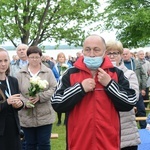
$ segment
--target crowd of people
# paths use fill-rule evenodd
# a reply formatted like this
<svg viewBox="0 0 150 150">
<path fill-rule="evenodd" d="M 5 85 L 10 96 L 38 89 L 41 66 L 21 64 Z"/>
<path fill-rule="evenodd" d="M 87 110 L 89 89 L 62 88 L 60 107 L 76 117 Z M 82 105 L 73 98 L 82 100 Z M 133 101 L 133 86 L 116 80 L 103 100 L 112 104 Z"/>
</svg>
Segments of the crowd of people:
<svg viewBox="0 0 150 150">
<path fill-rule="evenodd" d="M 82 52 L 78 52 L 76 58 L 69 56 L 68 60 L 63 52 L 59 53 L 56 60 L 49 56 L 42 54 L 42 50 L 37 46 L 29 46 L 25 44 L 20 44 L 16 49 L 16 54 L 11 62 L 7 50 L 0 48 L 0 128 L 0 150 L 51 150 L 50 137 L 53 123 L 57 120 L 58 128 L 62 123 L 62 113 L 65 113 L 65 119 L 63 123 L 66 127 L 66 150 L 86 150 L 90 148 L 92 150 L 98 149 L 113 150 L 137 150 L 140 143 L 140 138 L 136 121 L 136 116 L 146 116 L 145 106 L 143 101 L 149 99 L 150 75 L 150 53 L 141 50 L 133 54 L 128 48 L 124 48 L 120 41 L 110 41 L 106 42 L 103 38 L 98 35 L 90 35 L 84 40 Z M 47 82 L 46 86 L 40 91 L 33 96 L 28 94 L 31 83 L 31 79 L 35 79 L 37 76 L 43 81 Z M 146 128 L 146 121 L 140 121 L 140 128 Z M 22 132 L 24 135 L 23 141 L 19 138 Z M 137 112 L 133 109 L 136 105 Z"/>
</svg>

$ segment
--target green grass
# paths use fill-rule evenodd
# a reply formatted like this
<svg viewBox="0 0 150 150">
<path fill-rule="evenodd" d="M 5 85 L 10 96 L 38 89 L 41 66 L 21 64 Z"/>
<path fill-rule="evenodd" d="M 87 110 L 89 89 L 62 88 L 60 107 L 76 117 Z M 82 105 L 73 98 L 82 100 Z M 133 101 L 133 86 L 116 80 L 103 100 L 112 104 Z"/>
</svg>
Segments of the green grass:
<svg viewBox="0 0 150 150">
<path fill-rule="evenodd" d="M 58 138 L 56 139 L 51 139 L 51 150 L 65 150 L 66 148 L 66 129 L 65 125 L 61 124 L 60 126 L 56 126 L 57 122 L 57 118 L 56 121 L 53 125 L 52 129 L 52 133 L 58 133 Z M 64 112 L 62 115 L 62 123 L 64 120 Z"/>
</svg>

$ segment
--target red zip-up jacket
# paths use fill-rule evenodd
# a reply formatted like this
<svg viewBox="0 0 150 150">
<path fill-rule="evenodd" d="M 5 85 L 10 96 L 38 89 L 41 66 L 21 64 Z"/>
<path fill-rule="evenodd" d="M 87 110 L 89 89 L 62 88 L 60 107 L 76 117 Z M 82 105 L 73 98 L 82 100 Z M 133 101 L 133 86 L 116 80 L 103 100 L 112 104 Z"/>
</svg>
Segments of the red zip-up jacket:
<svg viewBox="0 0 150 150">
<path fill-rule="evenodd" d="M 57 88 L 51 100 L 53 108 L 58 112 L 68 112 L 67 133 L 67 150 L 120 150 L 120 127 L 118 111 L 127 111 L 133 108 L 136 102 L 136 95 L 134 90 L 129 88 L 129 83 L 122 71 L 118 69 L 113 67 L 108 57 L 105 57 L 104 61 L 101 67 L 103 69 L 110 75 L 112 79 L 109 84 L 105 87 L 100 84 L 97 80 L 97 75 L 95 78 L 96 85 L 95 89 L 91 92 L 85 93 L 85 92 L 81 84 L 82 81 L 87 78 L 92 78 L 92 75 L 90 71 L 83 62 L 83 58 L 81 56 L 74 65 L 75 67 L 69 69 L 60 80 Z"/>
</svg>

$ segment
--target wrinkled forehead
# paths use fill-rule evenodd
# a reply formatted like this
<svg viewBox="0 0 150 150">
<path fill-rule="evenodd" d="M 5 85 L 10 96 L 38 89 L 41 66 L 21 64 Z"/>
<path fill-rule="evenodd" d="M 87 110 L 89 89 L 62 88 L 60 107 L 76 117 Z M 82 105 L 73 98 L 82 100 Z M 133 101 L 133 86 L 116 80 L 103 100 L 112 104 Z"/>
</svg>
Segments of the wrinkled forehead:
<svg viewBox="0 0 150 150">
<path fill-rule="evenodd" d="M 130 54 L 130 51 L 125 49 L 123 50 L 123 54 L 127 54 L 126 55 Z"/>
<path fill-rule="evenodd" d="M 17 48 L 16 50 L 18 51 L 19 50 L 27 50 L 28 48 L 28 46 L 24 44 L 20 44 Z"/>
<path fill-rule="evenodd" d="M 140 52 L 136 53 L 139 55 L 144 55 L 144 52 L 142 51 Z"/>
<path fill-rule="evenodd" d="M 101 48 L 102 49 L 106 49 L 105 43 L 104 42 L 100 36 L 90 36 L 86 38 L 83 44 L 83 48 L 88 47 L 92 48 L 97 47 Z"/>
<path fill-rule="evenodd" d="M 17 49 L 17 50 L 26 49 L 26 47 L 24 46 L 19 46 Z"/>
</svg>

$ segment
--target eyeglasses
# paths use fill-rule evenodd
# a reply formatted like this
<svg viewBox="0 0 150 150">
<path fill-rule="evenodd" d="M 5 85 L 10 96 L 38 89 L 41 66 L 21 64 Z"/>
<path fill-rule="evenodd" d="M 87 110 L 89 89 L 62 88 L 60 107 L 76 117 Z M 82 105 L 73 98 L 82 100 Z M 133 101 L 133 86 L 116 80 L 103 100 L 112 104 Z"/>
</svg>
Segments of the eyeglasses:
<svg viewBox="0 0 150 150">
<path fill-rule="evenodd" d="M 28 57 L 33 60 L 36 59 L 36 60 L 42 58 L 40 57 Z"/>
<path fill-rule="evenodd" d="M 106 56 L 112 57 L 110 56 L 116 57 L 121 53 L 117 52 L 111 52 L 113 53 L 110 52 L 106 54 L 108 55 Z"/>
</svg>

